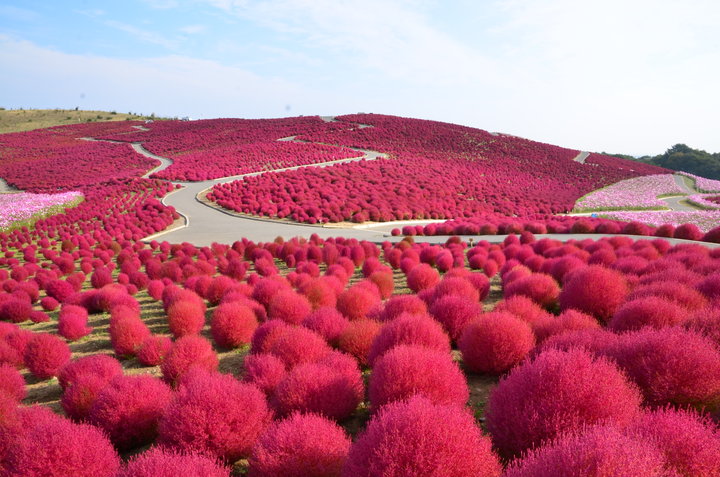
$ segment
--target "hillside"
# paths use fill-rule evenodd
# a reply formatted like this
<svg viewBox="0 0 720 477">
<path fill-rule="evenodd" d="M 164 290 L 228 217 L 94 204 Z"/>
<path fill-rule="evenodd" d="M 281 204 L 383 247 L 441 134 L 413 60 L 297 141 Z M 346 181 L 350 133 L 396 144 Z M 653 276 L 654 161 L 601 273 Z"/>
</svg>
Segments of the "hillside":
<svg viewBox="0 0 720 477">
<path fill-rule="evenodd" d="M 154 115 L 148 116 L 126 113 L 98 111 L 52 109 L 9 109 L 0 108 L 0 134 L 26 131 L 62 125 L 93 122 L 156 119 Z"/>
</svg>

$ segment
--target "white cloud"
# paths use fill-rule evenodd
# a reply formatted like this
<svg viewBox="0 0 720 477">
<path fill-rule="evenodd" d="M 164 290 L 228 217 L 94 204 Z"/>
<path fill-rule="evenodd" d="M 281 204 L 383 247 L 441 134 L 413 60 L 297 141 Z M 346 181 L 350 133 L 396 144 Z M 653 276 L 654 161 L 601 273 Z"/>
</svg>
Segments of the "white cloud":
<svg viewBox="0 0 720 477">
<path fill-rule="evenodd" d="M 108 26 L 124 32 L 141 41 L 159 45 L 169 49 L 175 49 L 179 46 L 177 40 L 170 39 L 159 33 L 152 31 L 144 30 L 132 25 L 113 20 L 108 20 L 103 23 Z"/>
<path fill-rule="evenodd" d="M 198 24 L 196 25 L 189 25 L 179 28 L 179 31 L 186 34 L 193 35 L 205 32 L 206 31 L 206 27 L 207 26 Z"/>
</svg>

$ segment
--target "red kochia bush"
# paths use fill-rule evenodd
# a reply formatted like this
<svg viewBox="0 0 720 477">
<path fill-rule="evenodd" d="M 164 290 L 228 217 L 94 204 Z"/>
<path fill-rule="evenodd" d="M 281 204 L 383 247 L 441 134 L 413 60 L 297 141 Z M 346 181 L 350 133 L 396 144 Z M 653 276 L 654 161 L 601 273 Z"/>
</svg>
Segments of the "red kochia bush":
<svg viewBox="0 0 720 477">
<path fill-rule="evenodd" d="M 92 331 L 92 327 L 87 326 L 88 318 L 88 313 L 85 308 L 75 305 L 64 305 L 60 311 L 58 318 L 58 330 L 59 334 L 70 341 L 74 341 L 88 334 Z"/>
<path fill-rule="evenodd" d="M 302 322 L 303 326 L 314 331 L 323 337 L 330 345 L 336 345 L 340 336 L 351 322 L 333 307 L 323 307 L 315 310 Z"/>
<path fill-rule="evenodd" d="M 627 302 L 618 309 L 608 323 L 608 328 L 616 332 L 620 332 L 640 329 L 647 326 L 658 329 L 665 327 L 677 325 L 685 321 L 688 317 L 689 312 L 673 302 L 656 296 L 649 296 L 644 298 L 640 298 Z"/>
<path fill-rule="evenodd" d="M 234 348 L 249 343 L 255 330 L 258 326 L 258 322 L 255 314 L 252 309 L 238 302 L 228 302 L 220 305 L 215 309 L 212 316 L 211 331 L 212 337 L 219 346 L 226 348 Z"/>
<path fill-rule="evenodd" d="M 25 382 L 23 377 L 15 367 L 9 364 L 4 363 L 0 363 L 0 394 L 4 394 L 18 401 L 18 402 L 25 398 L 27 392 L 25 386 Z"/>
<path fill-rule="evenodd" d="M 439 323 L 433 320 L 427 315 L 420 315 L 402 314 L 394 320 L 383 325 L 378 336 L 374 339 L 368 355 L 368 362 L 372 366 L 377 359 L 390 349 L 400 344 L 415 345 L 449 353 L 450 347 L 449 337 L 445 333 Z"/>
<path fill-rule="evenodd" d="M 30 319 L 30 315 L 33 310 L 33 308 L 30 302 L 25 300 L 12 297 L 0 303 L 0 320 L 7 320 L 16 323 L 20 323 Z"/>
<path fill-rule="evenodd" d="M 380 293 L 369 288 L 371 286 L 377 290 L 374 284 L 368 282 L 368 286 L 360 285 L 366 282 L 362 282 L 351 287 L 344 291 L 338 296 L 337 303 L 337 310 L 339 311 L 350 320 L 356 320 L 366 318 L 370 310 L 381 302 Z"/>
<path fill-rule="evenodd" d="M 659 330 L 647 328 L 622 337 L 614 355 L 619 365 L 624 369 L 628 376 L 638 384 L 647 402 L 652 405 L 672 404 L 678 406 L 692 406 L 700 410 L 704 409 L 713 412 L 720 409 L 720 352 L 708 338 L 680 328 L 666 328 Z"/>
<path fill-rule="evenodd" d="M 65 341 L 58 337 L 49 333 L 38 333 L 33 336 L 27 344 L 24 351 L 24 363 L 35 377 L 42 380 L 48 379 L 57 375 L 60 369 L 71 358 L 71 350 Z"/>
<path fill-rule="evenodd" d="M 535 337 L 529 325 L 518 317 L 506 312 L 493 312 L 481 316 L 466 326 L 458 342 L 458 346 L 463 356 L 463 363 L 470 370 L 477 373 L 496 374 L 501 374 L 509 370 L 521 362 L 525 358 L 535 345 Z"/>
<path fill-rule="evenodd" d="M 75 290 L 71 283 L 64 280 L 54 279 L 56 280 L 51 280 L 44 286 L 47 296 L 57 301 L 62 303 L 75 293 Z"/>
<path fill-rule="evenodd" d="M 579 429 L 583 426 L 607 421 L 624 425 L 630 422 L 638 413 L 641 400 L 639 392 L 615 365 L 603 358 L 596 358 L 584 351 L 574 350 L 567 352 L 550 350 L 542 353 L 533 361 L 527 362 L 517 367 L 501 380 L 490 396 L 486 416 L 488 429 L 492 436 L 495 447 L 506 456 L 513 456 L 567 432 Z"/>
<path fill-rule="evenodd" d="M 314 362 L 326 356 L 331 350 L 329 346 L 320 335 L 308 329 L 301 327 L 288 327 L 269 345 L 268 352 L 280 358 L 285 364 L 288 369 L 300 364 Z"/>
<path fill-rule="evenodd" d="M 122 316 L 116 319 L 111 318 L 111 322 L 109 327 L 111 343 L 116 355 L 120 357 L 129 356 L 133 356 L 146 338 L 150 336 L 150 331 L 147 326 L 140 318 L 130 315 Z"/>
<path fill-rule="evenodd" d="M 136 356 L 140 363 L 146 366 L 155 366 L 161 363 L 172 347 L 172 340 L 168 337 L 155 335 L 151 335 L 144 339 L 137 351 Z"/>
<path fill-rule="evenodd" d="M 546 318 L 553 317 L 548 312 L 544 310 L 536 303 L 526 296 L 517 295 L 510 298 L 500 301 L 495 307 L 493 311 L 504 312 L 510 312 L 532 326 L 536 323 Z"/>
<path fill-rule="evenodd" d="M 421 394 L 435 403 L 456 405 L 462 407 L 467 401 L 469 394 L 466 380 L 456 363 L 453 362 L 449 353 L 415 346 L 400 345 L 390 350 L 376 361 L 371 378 L 369 388 L 369 396 L 372 407 L 375 410 L 390 402 L 406 399 L 415 394 Z"/>
<path fill-rule="evenodd" d="M 430 312 L 435 319 L 442 324 L 452 340 L 457 341 L 466 325 L 482 313 L 482 306 L 477 302 L 462 296 L 448 295 L 435 301 L 431 307 Z"/>
<path fill-rule="evenodd" d="M 526 455 L 512 462 L 503 475 L 505 477 L 587 476 L 648 477 L 668 477 L 664 456 L 657 447 L 643 440 L 628 436 L 612 425 L 601 425 L 568 433 L 551 442 L 532 450 Z"/>
<path fill-rule="evenodd" d="M 405 313 L 417 315 L 427 315 L 427 306 L 424 301 L 419 298 L 415 295 L 394 295 L 385 302 L 383 311 L 379 318 L 383 321 L 391 321 L 401 314 Z"/>
<path fill-rule="evenodd" d="M 243 365 L 244 369 L 243 381 L 254 384 L 266 394 L 269 395 L 273 394 L 278 385 L 287 373 L 284 362 L 274 355 L 267 353 L 259 353 L 257 354 L 248 354 L 245 358 Z"/>
<path fill-rule="evenodd" d="M 272 403 L 276 410 L 282 417 L 296 411 L 317 413 L 331 419 L 342 420 L 350 417 L 364 397 L 364 388 L 361 373 L 352 357 L 340 354 L 342 358 L 336 358 L 327 362 L 323 361 L 299 365 L 290 371 L 280 382 L 276 388 Z"/>
<path fill-rule="evenodd" d="M 231 376 L 197 370 L 186 381 L 175 394 L 163 414 L 158 427 L 158 443 L 183 451 L 196 452 L 222 459 L 230 463 L 248 456 L 258 437 L 271 421 L 271 415 L 263 393 L 253 385 L 238 382 Z"/>
<path fill-rule="evenodd" d="M 3 464 L 3 476 L 12 477 L 114 477 L 120 466 L 120 460 L 112 445 L 101 430 L 93 426 L 85 424 L 77 424 L 51 413 L 35 413 L 24 420 L 23 428 L 12 440 L 12 445 L 8 447 Z"/>
<path fill-rule="evenodd" d="M 274 341 L 282 335 L 287 330 L 292 327 L 281 320 L 268 320 L 256 329 L 251 339 L 251 353 L 260 353 L 267 352 Z"/>
<path fill-rule="evenodd" d="M 249 475 L 255 477 L 338 477 L 349 452 L 351 441 L 342 428 L 335 423 L 319 415 L 294 413 L 288 418 L 274 424 L 261 435 L 249 459 Z"/>
<path fill-rule="evenodd" d="M 438 271 L 427 264 L 418 264 L 411 269 L 407 274 L 407 284 L 410 289 L 416 293 L 422 290 L 435 286 L 439 282 L 440 278 Z"/>
<path fill-rule="evenodd" d="M 105 430 L 113 444 L 119 449 L 124 450 L 141 446 L 152 442 L 157 434 L 157 424 L 164 409 L 170 401 L 171 391 L 169 387 L 157 378 L 146 375 L 136 376 L 118 376 L 113 379 L 98 394 L 89 412 L 89 422 Z"/>
<path fill-rule="evenodd" d="M 497 457 L 492 452 L 490 440 L 483 435 L 471 415 L 459 407 L 434 404 L 426 398 L 415 396 L 405 401 L 392 403 L 385 406 L 375 415 L 350 449 L 349 455 L 342 472 L 342 477 L 422 477 L 430 475 L 448 477 L 495 477 L 500 475 L 501 467 Z"/>
<path fill-rule="evenodd" d="M 175 301 L 168 307 L 167 312 L 168 322 L 170 330 L 176 338 L 187 335 L 198 334 L 203 328 L 205 324 L 205 304 L 199 300 L 180 300 Z"/>
<path fill-rule="evenodd" d="M 214 351 L 210 342 L 204 338 L 197 335 L 188 335 L 177 340 L 163 360 L 161 364 L 162 375 L 166 382 L 174 383 L 183 375 L 193 367 L 197 367 L 211 371 L 216 370 L 219 364 L 217 356 Z"/>
<path fill-rule="evenodd" d="M 720 475 L 720 434 L 714 424 L 707 419 L 688 411 L 666 408 L 644 413 L 630 425 L 626 433 L 640 440 L 656 447 L 663 452 L 668 464 L 681 475 L 694 476 L 703 476 Z"/>
<path fill-rule="evenodd" d="M 122 374 L 122 364 L 111 356 L 102 354 L 92 354 L 94 355 L 84 356 L 69 362 L 60 369 L 58 376 L 58 380 L 61 387 L 65 389 L 73 384 L 79 376 L 90 374 L 98 376 L 107 382 L 116 376 Z"/>
<path fill-rule="evenodd" d="M 567 278 L 559 297 L 561 310 L 572 308 L 592 315 L 602 322 L 607 322 L 617 310 L 625 301 L 628 291 L 626 280 L 620 272 L 596 265 L 574 270 Z"/>
<path fill-rule="evenodd" d="M 369 353 L 376 336 L 379 334 L 382 326 L 378 321 L 366 319 L 368 320 L 362 320 L 352 321 L 341 334 L 338 340 L 338 345 L 339 349 L 355 357 L 361 366 L 367 366 Z"/>
<path fill-rule="evenodd" d="M 462 296 L 472 301 L 476 302 L 480 300 L 480 292 L 470 281 L 463 277 L 453 276 L 446 275 L 442 280 L 437 283 L 433 290 L 433 301 L 434 301 L 446 296 Z"/>
<path fill-rule="evenodd" d="M 225 467 L 213 459 L 196 453 L 184 453 L 158 447 L 154 447 L 149 450 L 134 456 L 118 474 L 117 477 L 175 477 L 181 475 L 188 477 L 230 477 L 230 469 Z"/>
<path fill-rule="evenodd" d="M 572 331 L 592 329 L 600 329 L 600 325 L 595 318 L 585 313 L 572 309 L 566 309 L 559 316 L 555 317 L 548 315 L 532 324 L 532 328 L 538 343 L 541 343 L 549 337 Z"/>
<path fill-rule="evenodd" d="M 306 297 L 292 290 L 280 290 L 272 296 L 269 302 L 268 311 L 268 317 L 271 319 L 280 319 L 290 324 L 299 324 L 309 315 L 312 310 L 312 306 Z"/>
<path fill-rule="evenodd" d="M 100 391 L 108 384 L 107 380 L 95 374 L 86 373 L 80 375 L 74 380 L 72 384 L 65 389 L 61 398 L 60 403 L 66 415 L 72 419 L 80 421 L 88 418 L 92 405 Z"/>
<path fill-rule="evenodd" d="M 555 304 L 560 293 L 560 289 L 558 284 L 552 276 L 539 273 L 534 273 L 526 277 L 522 277 L 515 280 L 507 285 L 504 290 L 504 296 L 509 298 L 518 295 L 525 296 L 542 306 L 547 308 Z"/>
</svg>

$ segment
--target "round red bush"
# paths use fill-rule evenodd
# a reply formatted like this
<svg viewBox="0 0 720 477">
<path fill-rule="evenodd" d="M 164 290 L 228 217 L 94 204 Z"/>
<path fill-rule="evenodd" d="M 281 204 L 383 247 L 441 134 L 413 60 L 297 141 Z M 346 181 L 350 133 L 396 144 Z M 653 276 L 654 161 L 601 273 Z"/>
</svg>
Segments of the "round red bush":
<svg viewBox="0 0 720 477">
<path fill-rule="evenodd" d="M 385 302 L 383 311 L 379 318 L 383 321 L 391 321 L 403 313 L 418 315 L 427 315 L 427 306 L 424 301 L 419 298 L 415 295 L 396 295 L 393 296 Z"/>
<path fill-rule="evenodd" d="M 380 409 L 350 448 L 350 452 L 342 473 L 342 477 L 419 477 L 423 476 L 484 477 L 498 477 L 502 468 L 491 448 L 490 440 L 482 434 L 471 415 L 457 406 L 438 405 L 420 396 L 415 396 L 405 401 L 392 403 Z"/>
<path fill-rule="evenodd" d="M 335 423 L 319 415 L 295 413 L 286 419 L 271 425 L 259 439 L 249 460 L 249 476 L 254 477 L 338 477 L 349 452 L 351 441 L 343 429 Z"/>
<path fill-rule="evenodd" d="M 292 290 L 281 290 L 273 295 L 269 302 L 268 315 L 269 319 L 280 319 L 290 324 L 299 324 L 312 312 L 312 307 L 308 299 L 304 296 Z"/>
<path fill-rule="evenodd" d="M 289 327 L 282 332 L 277 337 L 269 346 L 267 351 L 281 359 L 289 370 L 299 364 L 315 362 L 324 357 L 331 351 L 330 347 L 320 335 L 308 329 L 301 327 Z"/>
<path fill-rule="evenodd" d="M 4 394 L 14 399 L 19 402 L 24 399 L 27 393 L 25 385 L 25 380 L 18 370 L 12 365 L 4 363 L 0 363 L 0 394 Z"/>
<path fill-rule="evenodd" d="M 496 448 L 505 456 L 514 456 L 567 432 L 577 430 L 586 425 L 607 422 L 624 425 L 632 421 L 638 413 L 641 400 L 640 393 L 615 365 L 603 358 L 597 358 L 584 351 L 574 350 L 568 352 L 549 350 L 540 354 L 535 360 L 526 362 L 515 368 L 501 380 L 490 396 L 486 413 L 486 423 Z"/>
<path fill-rule="evenodd" d="M 291 326 L 280 320 L 269 320 L 258 327 L 253 334 L 251 341 L 251 353 L 262 353 L 268 351 L 272 343 L 286 331 Z"/>
<path fill-rule="evenodd" d="M 60 369 L 57 377 L 61 388 L 65 389 L 72 385 L 81 375 L 91 374 L 99 377 L 107 382 L 116 376 L 122 374 L 122 364 L 111 356 L 102 354 L 94 354 L 81 357 L 67 363 Z"/>
<path fill-rule="evenodd" d="M 160 368 L 165 382 L 174 383 L 192 368 L 195 367 L 211 371 L 218 369 L 219 362 L 216 354 L 213 350 L 210 342 L 204 338 L 197 335 L 187 335 L 177 340 L 174 344 L 161 363 Z"/>
<path fill-rule="evenodd" d="M 51 280 L 45 284 L 44 288 L 47 296 L 57 301 L 62 303 L 75 294 L 76 291 L 72 284 L 64 280 L 54 279 L 56 280 Z"/>
<path fill-rule="evenodd" d="M 695 224 L 689 223 L 679 225 L 674 232 L 674 237 L 679 239 L 692 240 L 697 241 L 703 238 L 704 234 Z"/>
<path fill-rule="evenodd" d="M 668 477 L 664 456 L 655 446 L 642 440 L 625 435 L 614 425 L 596 426 L 565 434 L 553 441 L 530 451 L 527 455 L 512 462 L 502 477 L 587 476 Z"/>
<path fill-rule="evenodd" d="M 45 380 L 57 375 L 61 367 L 70 360 L 71 355 L 71 351 L 67 343 L 60 338 L 49 333 L 39 333 L 33 335 L 25 347 L 23 355 L 24 363 L 34 376 L 39 379 Z"/>
<path fill-rule="evenodd" d="M 519 278 L 508 284 L 504 290 L 504 296 L 509 298 L 517 295 L 526 296 L 543 307 L 548 308 L 555 304 L 560 293 L 560 288 L 558 284 L 552 276 L 538 273 L 535 273 L 529 276 Z"/>
<path fill-rule="evenodd" d="M 172 347 L 172 340 L 168 337 L 155 335 L 151 335 L 145 338 L 137 350 L 136 357 L 140 363 L 146 366 L 156 366 L 162 363 L 163 359 L 169 352 Z"/>
<path fill-rule="evenodd" d="M 440 324 L 426 315 L 417 315 L 403 314 L 392 321 L 384 324 L 379 333 L 372 343 L 368 356 L 368 361 L 371 366 L 386 352 L 398 345 L 412 345 L 440 351 L 446 353 L 450 352 L 450 340 Z"/>
<path fill-rule="evenodd" d="M 357 320 L 366 318 L 371 310 L 381 302 L 380 296 L 378 292 L 374 292 L 366 286 L 362 286 L 359 284 L 351 287 L 341 293 L 337 299 L 337 310 L 351 320 Z"/>
<path fill-rule="evenodd" d="M 117 475 L 117 477 L 176 477 L 181 475 L 188 477 L 230 477 L 230 469 L 224 466 L 213 459 L 196 453 L 185 453 L 159 447 L 155 447 L 133 457 Z"/>
<path fill-rule="evenodd" d="M 102 431 L 91 425 L 74 423 L 51 413 L 34 413 L 24 420 L 21 432 L 12 438 L 12 445 L 8 447 L 4 462 L 3 475 L 7 477 L 114 477 L 120 466 L 120 460 L 114 448 Z"/>
<path fill-rule="evenodd" d="M 303 326 L 317 333 L 325 339 L 330 345 L 337 345 L 340 336 L 351 322 L 333 307 L 323 307 L 315 310 L 302 322 Z"/>
<path fill-rule="evenodd" d="M 524 360 L 535 345 L 535 337 L 529 325 L 518 317 L 506 312 L 492 312 L 481 316 L 468 324 L 458 341 L 458 347 L 462 353 L 464 366 L 472 372 L 499 375 L 511 369 Z"/>
<path fill-rule="evenodd" d="M 668 404 L 679 406 L 692 406 L 699 410 L 715 411 L 720 409 L 720 352 L 710 339 L 692 332 L 679 328 L 666 328 L 658 330 L 647 328 L 623 336 L 615 350 L 614 357 L 630 378 L 638 384 L 648 404 L 661 406 Z"/>
<path fill-rule="evenodd" d="M 325 307 L 332 307 L 336 306 L 337 296 L 334 288 L 326 277 L 321 278 L 315 278 L 302 285 L 299 290 L 309 301 L 313 310 Z"/>
<path fill-rule="evenodd" d="M 594 317 L 576 310 L 570 309 L 564 311 L 557 317 L 549 315 L 533 323 L 532 328 L 538 343 L 540 343 L 552 336 L 572 331 L 591 329 L 600 329 L 600 325 Z"/>
<path fill-rule="evenodd" d="M 640 298 L 627 302 L 618 309 L 608 323 L 608 328 L 616 332 L 620 332 L 640 329 L 647 326 L 658 329 L 683 323 L 688 317 L 688 311 L 671 301 L 655 296 L 647 296 L 649 297 Z"/>
<path fill-rule="evenodd" d="M 596 265 L 591 265 L 585 268 L 575 270 L 567 278 L 559 297 L 560 306 L 562 310 L 575 309 L 594 316 L 602 322 L 607 322 L 617 310 L 625 302 L 628 292 L 626 280 L 620 272 Z"/>
<path fill-rule="evenodd" d="M 502 312 L 508 312 L 513 314 L 529 324 L 532 325 L 544 319 L 553 316 L 544 310 L 536 303 L 526 296 L 517 295 L 510 298 L 500 301 L 495 307 L 493 311 Z"/>
<path fill-rule="evenodd" d="M 653 445 L 661 451 L 670 467 L 683 476 L 703 476 L 720 475 L 720 434 L 714 423 L 692 412 L 666 408 L 644 413 L 630 425 L 626 433 L 646 443 Z"/>
<path fill-rule="evenodd" d="M 202 330 L 205 324 L 205 305 L 199 300 L 176 300 L 167 309 L 168 322 L 171 333 L 177 338 L 187 335 L 199 334 Z"/>
<path fill-rule="evenodd" d="M 161 417 L 158 428 L 158 443 L 184 452 L 197 452 L 233 463 L 240 458 L 248 457 L 258 437 L 272 420 L 264 395 L 255 385 L 238 382 L 231 376 L 197 370 L 178 389 Z"/>
<path fill-rule="evenodd" d="M 100 391 L 107 386 L 108 380 L 95 374 L 88 373 L 79 375 L 63 392 L 60 403 L 66 415 L 72 419 L 78 421 L 86 420 L 88 417 L 93 404 Z"/>
<path fill-rule="evenodd" d="M 259 325 L 255 314 L 252 309 L 238 302 L 228 302 L 220 305 L 213 311 L 211 326 L 211 334 L 217 345 L 226 348 L 235 348 L 250 343 L 253 334 Z"/>
<path fill-rule="evenodd" d="M 445 276 L 435 287 L 434 290 L 433 301 L 439 300 L 441 298 L 447 296 L 461 296 L 475 302 L 478 302 L 480 298 L 480 294 L 477 288 L 468 280 L 462 277 Z"/>
<path fill-rule="evenodd" d="M 435 319 L 441 323 L 453 341 L 458 340 L 465 326 L 482 313 L 482 306 L 477 302 L 463 296 L 452 295 L 448 295 L 436 300 L 435 300 L 429 311 Z"/>
<path fill-rule="evenodd" d="M 272 395 L 280 382 L 284 378 L 287 373 L 284 362 L 274 355 L 267 353 L 260 353 L 256 354 L 250 354 L 246 356 L 243 364 L 244 370 L 243 381 L 254 384 L 263 391 L 266 395 Z"/>
<path fill-rule="evenodd" d="M 413 267 L 407 274 L 407 284 L 410 289 L 416 293 L 422 290 L 434 287 L 440 280 L 440 276 L 437 270 L 427 264 L 422 263 Z"/>
<path fill-rule="evenodd" d="M 659 297 L 663 299 L 672 301 L 685 308 L 691 311 L 699 310 L 707 306 L 707 299 L 699 292 L 691 287 L 673 280 L 666 280 L 641 285 L 634 289 L 628 296 L 628 301 L 648 297 Z M 673 274 L 675 278 L 678 276 Z"/>
<path fill-rule="evenodd" d="M 12 297 L 0 303 L 0 320 L 6 320 L 15 323 L 20 323 L 30 319 L 30 315 L 33 310 L 31 303 L 25 299 L 20 299 Z"/>
<path fill-rule="evenodd" d="M 157 426 L 161 415 L 171 398 L 171 389 L 159 379 L 148 375 L 138 375 L 136 376 L 118 376 L 111 380 L 98 394 L 92 405 L 89 415 L 89 422 L 103 429 L 116 447 L 121 450 L 127 450 L 147 444 L 153 441 L 157 434 Z"/>
<path fill-rule="evenodd" d="M 115 353 L 118 357 L 124 357 L 133 356 L 144 341 L 151 333 L 147 326 L 142 320 L 134 316 L 129 315 L 120 317 L 115 320 L 111 319 L 109 330 L 111 343 Z"/>
<path fill-rule="evenodd" d="M 720 273 L 714 273 L 704 278 L 701 282 L 697 284 L 696 288 L 706 297 L 710 300 L 715 301 L 720 301 Z"/>
<path fill-rule="evenodd" d="M 59 313 L 58 320 L 58 331 L 61 336 L 71 341 L 74 341 L 92 332 L 92 327 L 87 326 L 88 318 L 88 313 L 85 308 L 75 305 L 64 305 Z"/>
<path fill-rule="evenodd" d="M 375 410 L 390 402 L 406 399 L 415 394 L 423 395 L 434 403 L 464 406 L 468 400 L 469 394 L 466 380 L 456 363 L 452 359 L 449 353 L 415 346 L 400 345 L 391 349 L 375 362 L 369 385 L 369 396 L 372 407 Z"/>
<path fill-rule="evenodd" d="M 369 364 L 368 357 L 372 345 L 376 337 L 380 332 L 382 325 L 378 322 L 374 320 L 358 320 L 351 322 L 341 334 L 338 340 L 338 345 L 339 349 L 355 357 L 358 362 L 361 366 L 366 366 Z"/>
<path fill-rule="evenodd" d="M 344 355 L 351 363 L 336 366 L 334 362 L 327 363 L 323 361 L 299 365 L 292 369 L 280 382 L 276 388 L 273 397 L 272 403 L 279 415 L 286 416 L 296 411 L 307 413 L 317 413 L 331 419 L 343 420 L 351 416 L 364 397 L 364 388 L 361 373 L 352 357 Z"/>
</svg>

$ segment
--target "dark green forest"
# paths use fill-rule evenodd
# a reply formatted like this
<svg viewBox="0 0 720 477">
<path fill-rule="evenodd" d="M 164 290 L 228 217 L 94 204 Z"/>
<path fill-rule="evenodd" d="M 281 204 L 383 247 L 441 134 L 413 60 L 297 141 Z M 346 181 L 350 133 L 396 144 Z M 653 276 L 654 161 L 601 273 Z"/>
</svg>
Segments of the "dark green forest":
<svg viewBox="0 0 720 477">
<path fill-rule="evenodd" d="M 669 148 L 665 153 L 655 156 L 644 156 L 637 158 L 632 156 L 620 154 L 607 154 L 609 155 L 626 159 L 652 164 L 674 170 L 687 172 L 708 178 L 720 180 L 720 153 L 716 153 L 712 154 L 702 150 L 692 148 L 684 144 L 677 144 Z"/>
</svg>

